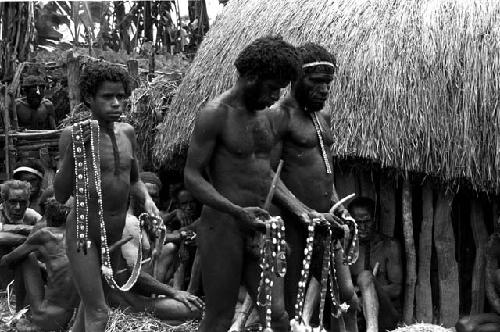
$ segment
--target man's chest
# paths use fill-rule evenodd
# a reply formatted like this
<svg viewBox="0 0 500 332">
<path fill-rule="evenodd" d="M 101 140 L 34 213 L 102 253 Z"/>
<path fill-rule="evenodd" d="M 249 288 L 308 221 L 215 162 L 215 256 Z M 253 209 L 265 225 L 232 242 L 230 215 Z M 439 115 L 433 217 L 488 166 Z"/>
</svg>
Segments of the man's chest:
<svg viewBox="0 0 500 332">
<path fill-rule="evenodd" d="M 323 117 L 319 115 L 317 116 L 313 114 L 303 114 L 299 115 L 295 114 L 291 118 L 289 126 L 289 138 L 294 145 L 304 148 L 313 148 L 318 146 L 322 143 L 326 147 L 332 146 L 333 141 L 332 132 L 329 125 L 326 122 Z"/>
<path fill-rule="evenodd" d="M 232 152 L 236 154 L 246 155 L 256 153 L 262 153 L 269 154 L 274 145 L 275 139 L 272 128 L 268 120 L 261 116 L 251 119 L 233 119 L 227 123 L 224 131 L 222 137 L 227 148 Z"/>
<path fill-rule="evenodd" d="M 100 166 L 101 172 L 114 171 L 116 166 L 122 171 L 130 169 L 132 162 L 134 158 L 133 147 L 129 139 L 123 133 L 115 133 L 115 144 L 109 135 L 101 132 L 99 136 L 99 150 Z"/>
</svg>

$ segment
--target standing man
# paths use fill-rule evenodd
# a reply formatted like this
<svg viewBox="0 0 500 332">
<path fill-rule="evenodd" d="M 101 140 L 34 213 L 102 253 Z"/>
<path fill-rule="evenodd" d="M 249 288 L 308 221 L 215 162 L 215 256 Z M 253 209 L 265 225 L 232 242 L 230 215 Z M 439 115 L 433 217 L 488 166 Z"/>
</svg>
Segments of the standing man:
<svg viewBox="0 0 500 332">
<path fill-rule="evenodd" d="M 334 186 L 333 163 L 331 151 L 333 141 L 329 115 L 325 112 L 321 112 L 329 95 L 329 87 L 336 69 L 336 61 L 333 55 L 320 45 L 308 43 L 297 48 L 302 60 L 302 73 L 292 85 L 291 92 L 271 108 L 269 115 L 282 139 L 273 150 L 273 165 L 280 159 L 284 160 L 284 166 L 281 173 L 281 178 L 286 187 L 303 203 L 313 210 L 319 212 L 319 217 L 328 220 L 334 220 L 329 210 L 338 199 Z M 286 240 L 290 247 L 287 273 L 285 277 L 285 303 L 289 317 L 294 316 L 306 240 L 307 230 L 302 220 L 293 214 L 286 207 L 281 209 L 281 214 L 286 224 Z M 311 276 L 317 280 L 321 280 L 322 239 L 327 234 L 318 229 L 311 271 Z M 347 287 L 344 283 L 350 278 L 340 278 L 341 302 L 348 302 L 353 309 L 356 298 L 353 290 L 346 291 Z M 348 272 L 348 268 L 341 263 L 342 259 L 336 259 L 336 268 L 340 275 L 344 272 Z M 355 331 L 355 321 L 348 322 L 348 331 Z M 347 217 L 347 211 L 341 206 L 338 216 Z"/>
<path fill-rule="evenodd" d="M 298 54 L 293 46 L 285 42 L 279 37 L 264 37 L 254 41 L 240 53 L 234 64 L 239 75 L 234 86 L 208 103 L 198 116 L 190 143 L 184 175 L 187 189 L 204 205 L 198 227 L 198 236 L 204 292 L 206 296 L 206 312 L 198 331 L 226 332 L 230 326 L 238 296 L 240 284 L 244 284 L 255 302 L 260 273 L 257 260 L 245 252 L 245 243 L 250 236 L 254 235 L 259 218 L 268 219 L 269 213 L 262 209 L 271 184 L 272 176 L 270 154 L 276 139 L 272 124 L 262 110 L 277 101 L 280 95 L 280 90 L 296 79 L 300 69 Z M 289 331 L 288 317 L 282 308 L 274 308 L 272 318 L 274 331 Z M 202 175 L 208 170 L 208 180 Z"/>
</svg>

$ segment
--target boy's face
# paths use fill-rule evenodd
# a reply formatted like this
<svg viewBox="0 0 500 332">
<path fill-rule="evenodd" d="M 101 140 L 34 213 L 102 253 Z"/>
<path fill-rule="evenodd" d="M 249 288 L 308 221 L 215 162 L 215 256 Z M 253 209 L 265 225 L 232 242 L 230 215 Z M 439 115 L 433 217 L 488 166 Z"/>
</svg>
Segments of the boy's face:
<svg viewBox="0 0 500 332">
<path fill-rule="evenodd" d="M 89 104 L 94 118 L 100 122 L 106 123 L 110 123 L 118 121 L 123 111 L 123 105 L 126 98 L 124 87 L 122 82 L 104 81 L 99 86 L 94 96 L 88 97 L 87 101 Z"/>
</svg>

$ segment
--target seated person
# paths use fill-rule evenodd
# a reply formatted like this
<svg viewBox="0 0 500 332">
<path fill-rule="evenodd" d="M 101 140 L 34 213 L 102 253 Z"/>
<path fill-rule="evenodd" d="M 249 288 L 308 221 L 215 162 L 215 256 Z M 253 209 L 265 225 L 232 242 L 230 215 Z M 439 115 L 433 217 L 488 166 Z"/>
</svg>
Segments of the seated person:
<svg viewBox="0 0 500 332">
<path fill-rule="evenodd" d="M 65 232 L 65 221 L 68 208 L 60 204 L 53 197 L 48 199 L 46 214 L 48 226 L 40 229 L 31 234 L 26 242 L 1 260 L 1 265 L 10 265 L 21 262 L 23 274 L 27 287 L 32 317 L 32 323 L 39 329 L 47 331 L 64 329 L 73 316 L 73 312 L 80 301 L 72 279 L 70 267 L 66 252 L 64 236 Z M 108 291 L 108 300 L 112 305 L 123 306 L 138 312 L 146 310 L 161 319 L 180 320 L 190 318 L 200 318 L 203 304 L 199 299 L 184 292 L 177 291 L 156 281 L 148 273 L 142 272 L 135 286 L 131 292 Z M 44 283 L 37 260 L 42 260 L 45 264 L 47 271 L 47 282 Z M 126 238 L 110 246 L 111 253 L 131 239 Z M 150 299 L 150 292 L 165 295 L 167 298 Z M 124 266 L 123 260 L 119 263 Z"/>
<path fill-rule="evenodd" d="M 42 78 L 31 75 L 24 78 L 22 84 L 24 97 L 16 99 L 16 110 L 19 128 L 20 127 L 33 130 L 45 130 L 56 129 L 55 114 L 52 102 L 44 97 L 45 93 L 45 87 L 46 83 Z"/>
<path fill-rule="evenodd" d="M 499 266 L 500 250 L 500 233 L 494 233 L 491 236 L 486 249 L 486 294 L 489 302 L 494 313 L 484 313 L 463 317 L 457 323 L 455 327 L 457 332 L 495 332 L 500 331 L 500 270 Z"/>
<path fill-rule="evenodd" d="M 35 211 L 28 207 L 29 203 L 30 184 L 26 182 L 18 180 L 9 180 L 1 185 L 1 197 L 3 201 L 0 205 L 0 258 L 4 255 L 9 253 L 17 246 L 24 242 L 35 224 L 41 220 L 42 216 Z M 4 289 L 11 280 L 15 277 L 14 271 L 5 267 L 0 267 L 0 288 Z M 16 295 L 20 298 L 24 298 L 24 288 L 21 276 L 16 276 L 16 281 L 14 285 Z M 16 307 L 19 311 L 22 307 L 22 304 L 20 300 L 20 304 Z"/>
<path fill-rule="evenodd" d="M 173 211 L 164 217 L 164 223 L 167 229 L 167 233 L 166 244 L 162 246 L 162 249 L 159 255 L 158 261 L 155 267 L 155 275 L 159 281 L 165 282 L 169 280 L 173 273 L 175 273 L 173 284 L 176 289 L 182 289 L 184 284 L 184 279 L 187 266 L 189 261 L 195 254 L 196 248 L 192 246 L 185 246 L 181 240 L 186 231 L 195 231 L 197 223 L 195 223 L 201 212 L 200 205 L 194 198 L 189 191 L 181 187 L 174 195 L 179 203 L 179 208 Z"/>
<path fill-rule="evenodd" d="M 356 221 L 358 225 L 359 247 L 359 258 L 350 268 L 352 278 L 360 293 L 361 305 L 366 324 L 366 332 L 374 332 L 390 330 L 395 329 L 400 319 L 402 306 L 401 301 L 403 275 L 402 256 L 400 244 L 396 241 L 376 231 L 374 219 L 375 203 L 372 199 L 364 197 L 357 197 L 350 203 L 348 209 L 350 214 Z"/>
<path fill-rule="evenodd" d="M 30 183 L 30 198 L 29 207 L 39 213 L 41 213 L 40 200 L 43 192 L 42 187 L 42 182 L 44 177 L 45 171 L 41 164 L 38 162 L 32 159 L 20 162 L 18 167 L 13 171 L 13 178 L 17 180 L 25 181 Z"/>
<path fill-rule="evenodd" d="M 52 197 L 47 200 L 46 207 L 45 221 L 47 226 L 34 231 L 23 244 L 9 254 L 4 256 L 0 262 L 4 266 L 17 264 L 25 283 L 27 298 L 31 314 L 31 324 L 44 331 L 60 330 L 66 328 L 80 300 L 77 292 L 73 284 L 68 258 L 65 253 L 66 249 L 64 240 L 66 216 L 70 209 L 59 203 Z M 38 260 L 45 264 L 46 272 L 46 282 L 42 274 Z"/>
</svg>

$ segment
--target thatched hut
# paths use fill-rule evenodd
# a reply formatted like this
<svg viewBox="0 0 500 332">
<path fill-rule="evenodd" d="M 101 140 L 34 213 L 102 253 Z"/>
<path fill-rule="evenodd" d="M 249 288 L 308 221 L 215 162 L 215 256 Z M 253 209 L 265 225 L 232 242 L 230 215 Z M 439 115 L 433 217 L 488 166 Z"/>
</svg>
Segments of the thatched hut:
<svg viewBox="0 0 500 332">
<path fill-rule="evenodd" d="M 484 284 L 484 243 L 497 218 L 496 195 L 500 190 L 500 119 L 497 109 L 500 92 L 500 53 L 500 2 L 493 0 L 382 0 L 378 1 L 356 0 L 283 0 L 279 1 L 231 0 L 207 35 L 159 130 L 154 151 L 156 162 L 168 168 L 185 151 L 197 112 L 205 102 L 231 86 L 236 76 L 233 62 L 239 52 L 256 37 L 278 33 L 294 45 L 309 41 L 323 44 L 338 56 L 339 71 L 332 85 L 328 108 L 331 113 L 335 142 L 333 151 L 338 161 L 336 177 L 337 190 L 342 194 L 353 192 L 377 198 L 382 232 L 401 237 L 405 244 L 406 260 L 405 321 L 436 321 L 452 326 L 460 314 L 485 311 Z M 433 301 L 439 311 L 433 313 Z"/>
</svg>

